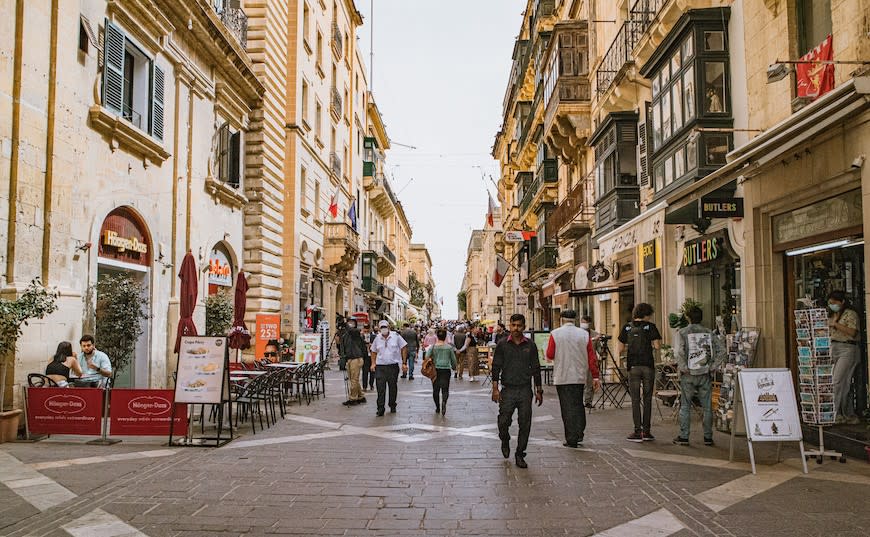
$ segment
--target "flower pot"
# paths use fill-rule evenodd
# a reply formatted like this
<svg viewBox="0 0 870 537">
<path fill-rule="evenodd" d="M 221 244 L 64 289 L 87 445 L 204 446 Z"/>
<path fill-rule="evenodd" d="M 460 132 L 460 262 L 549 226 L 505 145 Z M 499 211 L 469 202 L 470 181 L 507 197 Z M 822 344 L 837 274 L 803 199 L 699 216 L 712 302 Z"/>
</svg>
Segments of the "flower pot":
<svg viewBox="0 0 870 537">
<path fill-rule="evenodd" d="M 17 439 L 19 424 L 22 411 L 23 410 L 17 409 L 16 409 L 0 413 L 0 443 L 13 441 Z"/>
</svg>

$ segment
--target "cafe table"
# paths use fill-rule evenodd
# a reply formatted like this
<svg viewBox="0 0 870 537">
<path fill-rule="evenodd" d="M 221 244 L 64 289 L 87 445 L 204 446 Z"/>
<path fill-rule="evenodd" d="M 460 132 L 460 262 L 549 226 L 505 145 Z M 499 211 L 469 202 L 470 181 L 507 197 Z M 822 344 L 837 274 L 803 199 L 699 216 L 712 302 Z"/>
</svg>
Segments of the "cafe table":
<svg viewBox="0 0 870 537">
<path fill-rule="evenodd" d="M 243 376 L 254 377 L 268 373 L 267 371 L 259 370 L 235 370 L 230 372 L 231 376 Z"/>
<path fill-rule="evenodd" d="M 298 368 L 301 364 L 294 362 L 279 362 L 273 363 L 265 364 L 265 367 L 274 368 L 278 368 L 293 369 Z"/>
</svg>

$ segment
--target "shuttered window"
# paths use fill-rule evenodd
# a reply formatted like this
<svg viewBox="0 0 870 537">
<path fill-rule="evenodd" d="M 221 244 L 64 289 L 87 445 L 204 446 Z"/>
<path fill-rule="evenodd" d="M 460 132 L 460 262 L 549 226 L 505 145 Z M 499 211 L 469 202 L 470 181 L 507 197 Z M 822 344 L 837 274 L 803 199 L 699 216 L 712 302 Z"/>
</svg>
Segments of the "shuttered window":
<svg viewBox="0 0 870 537">
<path fill-rule="evenodd" d="M 241 133 L 237 132 L 232 132 L 228 123 L 224 123 L 219 130 L 218 135 L 218 142 L 215 157 L 215 161 L 217 164 L 217 175 L 219 180 L 234 188 L 240 187 L 240 173 Z"/>
</svg>

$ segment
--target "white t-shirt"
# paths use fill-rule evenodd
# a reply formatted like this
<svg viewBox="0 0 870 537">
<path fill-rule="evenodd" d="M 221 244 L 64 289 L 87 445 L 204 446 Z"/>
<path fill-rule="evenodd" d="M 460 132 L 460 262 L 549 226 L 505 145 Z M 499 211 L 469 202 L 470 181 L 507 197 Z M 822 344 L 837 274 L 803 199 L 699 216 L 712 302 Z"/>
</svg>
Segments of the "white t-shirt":
<svg viewBox="0 0 870 537">
<path fill-rule="evenodd" d="M 381 365 L 402 364 L 402 358 L 401 350 L 408 344 L 397 332 L 391 331 L 387 339 L 379 333 L 375 338 L 371 346 L 371 351 L 377 353 L 376 360 L 376 365 Z"/>
</svg>

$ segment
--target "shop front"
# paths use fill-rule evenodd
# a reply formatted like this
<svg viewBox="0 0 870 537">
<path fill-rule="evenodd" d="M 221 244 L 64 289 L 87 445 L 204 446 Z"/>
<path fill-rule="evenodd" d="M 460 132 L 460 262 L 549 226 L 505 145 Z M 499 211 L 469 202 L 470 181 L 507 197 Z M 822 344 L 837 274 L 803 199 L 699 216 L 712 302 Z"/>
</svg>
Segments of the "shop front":
<svg viewBox="0 0 870 537">
<path fill-rule="evenodd" d="M 740 258 L 733 249 L 727 230 L 722 230 L 717 232 L 705 234 L 684 242 L 681 248 L 681 260 L 679 273 L 682 277 L 685 297 L 700 303 L 704 316 L 702 324 L 720 334 L 733 334 L 739 329 L 741 316 L 741 265 Z"/>
<path fill-rule="evenodd" d="M 104 220 L 99 231 L 97 266 L 97 282 L 112 278 L 127 277 L 142 287 L 148 317 L 143 321 L 142 332 L 135 346 L 134 356 L 130 363 L 116 370 L 115 379 L 115 387 L 148 387 L 150 368 L 149 321 L 152 317 L 151 293 L 152 279 L 152 242 L 150 233 L 142 218 L 132 208 L 120 207 L 111 211 Z M 94 302 L 96 310 L 110 305 L 105 302 L 109 299 L 98 292 Z M 98 325 L 96 347 L 100 348 L 100 328 Z M 111 357 L 115 363 L 115 357 Z"/>
<path fill-rule="evenodd" d="M 208 295 L 211 296 L 222 292 L 231 293 L 235 278 L 235 273 L 232 258 L 226 246 L 222 243 L 217 243 L 210 252 L 207 282 L 208 282 Z"/>
</svg>

